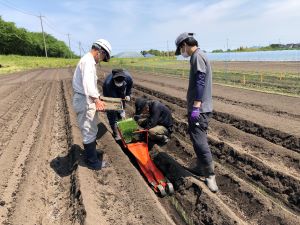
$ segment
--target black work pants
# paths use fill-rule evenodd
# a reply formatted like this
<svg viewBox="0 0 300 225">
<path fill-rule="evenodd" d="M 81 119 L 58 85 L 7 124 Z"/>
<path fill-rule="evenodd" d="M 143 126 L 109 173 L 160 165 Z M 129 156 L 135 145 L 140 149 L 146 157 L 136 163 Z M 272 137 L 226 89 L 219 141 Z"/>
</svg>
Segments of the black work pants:
<svg viewBox="0 0 300 225">
<path fill-rule="evenodd" d="M 109 121 L 109 123 L 112 129 L 114 126 L 116 126 L 117 121 L 121 119 L 120 113 L 117 111 L 107 111 L 107 117 Z"/>
<path fill-rule="evenodd" d="M 212 113 L 201 113 L 196 121 L 191 121 L 190 118 L 190 113 L 188 116 L 189 132 L 191 140 L 193 144 L 194 150 L 196 154 L 199 161 L 205 165 L 210 165 L 212 161 L 212 156 L 211 151 L 208 144 L 207 137 L 208 122 L 212 115 Z"/>
</svg>

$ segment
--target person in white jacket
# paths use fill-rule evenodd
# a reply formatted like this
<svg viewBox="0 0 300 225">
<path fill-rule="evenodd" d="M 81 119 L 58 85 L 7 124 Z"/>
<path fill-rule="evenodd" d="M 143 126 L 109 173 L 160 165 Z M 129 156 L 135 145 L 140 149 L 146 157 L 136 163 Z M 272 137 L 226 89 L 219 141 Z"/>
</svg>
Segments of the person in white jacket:
<svg viewBox="0 0 300 225">
<path fill-rule="evenodd" d="M 95 170 L 100 169 L 105 166 L 105 162 L 101 162 L 97 156 L 96 147 L 96 137 L 98 130 L 97 126 L 99 122 L 98 117 L 96 111 L 104 111 L 105 107 L 104 102 L 100 100 L 100 94 L 97 87 L 97 83 L 96 64 L 102 61 L 108 62 L 110 58 L 111 54 L 111 46 L 108 40 L 100 39 L 93 43 L 90 51 L 80 59 L 73 76 L 73 81 L 72 83 L 74 92 L 73 101 L 73 106 L 75 111 L 77 115 L 77 119 L 81 132 L 83 138 L 83 142 L 84 148 L 86 155 L 86 163 L 88 167 Z"/>
</svg>

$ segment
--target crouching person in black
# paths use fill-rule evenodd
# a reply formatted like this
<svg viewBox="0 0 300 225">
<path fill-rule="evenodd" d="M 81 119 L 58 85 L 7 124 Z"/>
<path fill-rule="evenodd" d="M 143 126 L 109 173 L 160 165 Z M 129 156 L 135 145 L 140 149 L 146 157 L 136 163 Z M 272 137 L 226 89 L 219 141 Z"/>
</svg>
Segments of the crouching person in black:
<svg viewBox="0 0 300 225">
<path fill-rule="evenodd" d="M 171 113 L 169 109 L 165 105 L 158 101 L 152 100 L 148 100 L 145 98 L 137 98 L 135 104 L 135 108 L 136 110 L 134 118 L 142 128 L 149 130 L 149 139 L 153 141 L 157 141 L 162 143 L 166 143 L 169 141 L 173 126 L 173 121 Z"/>
</svg>

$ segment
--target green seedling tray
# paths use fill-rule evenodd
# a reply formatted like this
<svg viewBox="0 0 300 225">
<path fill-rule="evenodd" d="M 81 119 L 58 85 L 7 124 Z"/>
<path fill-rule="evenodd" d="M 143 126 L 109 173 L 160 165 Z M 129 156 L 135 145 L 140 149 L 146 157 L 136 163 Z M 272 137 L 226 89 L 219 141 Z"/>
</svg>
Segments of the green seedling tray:
<svg viewBox="0 0 300 225">
<path fill-rule="evenodd" d="M 122 120 L 117 122 L 117 125 L 121 133 L 123 140 L 124 138 L 125 143 L 131 143 L 134 138 L 134 136 L 137 134 L 132 133 L 138 130 L 138 125 L 134 119 L 133 118 L 129 118 L 129 119 Z"/>
</svg>

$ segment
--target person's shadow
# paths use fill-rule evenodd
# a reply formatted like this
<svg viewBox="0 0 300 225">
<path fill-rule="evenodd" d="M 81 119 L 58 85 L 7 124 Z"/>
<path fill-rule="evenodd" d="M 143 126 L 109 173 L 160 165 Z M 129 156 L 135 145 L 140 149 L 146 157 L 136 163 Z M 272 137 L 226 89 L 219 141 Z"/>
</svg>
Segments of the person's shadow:
<svg viewBox="0 0 300 225">
<path fill-rule="evenodd" d="M 80 146 L 75 144 L 71 146 L 71 148 L 69 150 L 67 155 L 63 156 L 60 155 L 53 159 L 50 163 L 51 168 L 61 177 L 63 177 L 71 175 L 73 170 L 77 168 L 79 166 L 77 165 L 82 165 L 84 162 L 84 152 Z"/>
<path fill-rule="evenodd" d="M 83 167 L 87 167 L 85 160 L 86 159 L 84 150 L 78 145 L 77 144 L 73 144 L 66 155 L 62 156 L 63 155 L 60 155 L 53 159 L 50 163 L 51 168 L 61 177 L 63 177 L 71 175 L 72 173 L 78 166 L 79 165 Z M 101 139 L 104 134 L 108 131 L 106 127 L 103 123 L 99 123 L 98 126 L 97 140 Z M 103 159 L 103 151 L 97 149 L 97 156 L 102 163 Z"/>
</svg>

